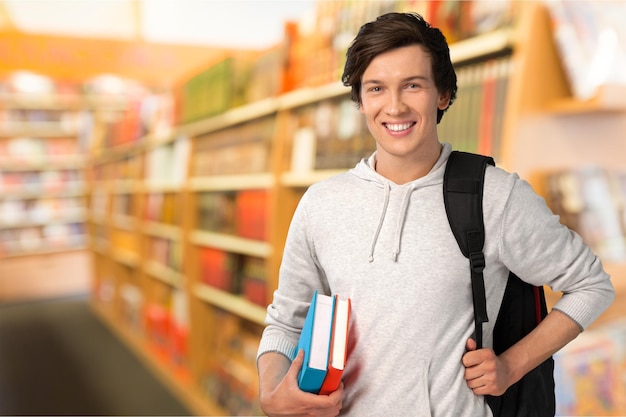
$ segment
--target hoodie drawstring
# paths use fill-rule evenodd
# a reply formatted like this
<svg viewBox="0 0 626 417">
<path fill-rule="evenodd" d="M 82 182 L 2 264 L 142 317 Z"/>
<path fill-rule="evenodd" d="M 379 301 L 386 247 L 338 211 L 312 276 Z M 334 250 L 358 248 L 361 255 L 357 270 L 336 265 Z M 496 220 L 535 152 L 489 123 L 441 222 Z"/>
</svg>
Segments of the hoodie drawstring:
<svg viewBox="0 0 626 417">
<path fill-rule="evenodd" d="M 395 248 L 392 257 L 395 263 L 400 252 L 400 246 L 402 234 L 407 212 L 408 207 L 411 195 L 414 189 L 414 185 L 410 184 L 407 188 L 402 203 L 401 209 L 399 213 L 398 221 L 396 229 L 396 235 Z"/>
<path fill-rule="evenodd" d="M 374 237 L 373 238 L 371 245 L 369 257 L 369 263 L 373 262 L 374 258 L 374 250 L 383 224 L 389 201 L 390 197 L 390 187 L 389 183 L 385 182 L 384 185 L 385 196 L 383 208 Z"/>
<path fill-rule="evenodd" d="M 410 184 L 406 189 L 403 199 L 396 227 L 395 236 L 395 244 L 392 256 L 393 261 L 395 262 L 400 252 L 400 246 L 402 234 L 411 195 L 414 189 L 414 185 Z M 373 262 L 374 258 L 374 250 L 385 218 L 390 198 L 391 187 L 387 181 L 384 185 L 385 198 L 383 207 L 374 237 L 371 244 L 369 256 L 369 263 Z"/>
</svg>

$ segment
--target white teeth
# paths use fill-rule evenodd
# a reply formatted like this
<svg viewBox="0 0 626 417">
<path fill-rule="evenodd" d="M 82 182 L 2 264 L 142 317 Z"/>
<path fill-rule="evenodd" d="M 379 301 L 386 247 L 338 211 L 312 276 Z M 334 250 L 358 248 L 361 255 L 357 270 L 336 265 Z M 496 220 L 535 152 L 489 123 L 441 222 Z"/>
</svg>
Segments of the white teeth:
<svg viewBox="0 0 626 417">
<path fill-rule="evenodd" d="M 396 132 L 405 130 L 411 127 L 412 125 L 412 123 L 404 123 L 402 124 L 386 124 L 386 126 L 388 129 Z"/>
</svg>

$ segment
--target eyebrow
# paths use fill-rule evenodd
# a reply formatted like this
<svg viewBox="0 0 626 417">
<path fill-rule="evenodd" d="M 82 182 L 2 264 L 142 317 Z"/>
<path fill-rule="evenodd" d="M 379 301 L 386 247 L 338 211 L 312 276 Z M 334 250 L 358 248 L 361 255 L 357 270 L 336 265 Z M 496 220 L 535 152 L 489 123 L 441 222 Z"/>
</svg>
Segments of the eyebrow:
<svg viewBox="0 0 626 417">
<path fill-rule="evenodd" d="M 413 76 L 407 77 L 401 80 L 402 83 L 413 81 L 431 81 L 430 77 L 420 75 L 417 75 Z M 366 80 L 362 81 L 362 85 L 371 84 L 384 84 L 384 82 L 379 80 L 373 79 L 369 80 Z"/>
</svg>

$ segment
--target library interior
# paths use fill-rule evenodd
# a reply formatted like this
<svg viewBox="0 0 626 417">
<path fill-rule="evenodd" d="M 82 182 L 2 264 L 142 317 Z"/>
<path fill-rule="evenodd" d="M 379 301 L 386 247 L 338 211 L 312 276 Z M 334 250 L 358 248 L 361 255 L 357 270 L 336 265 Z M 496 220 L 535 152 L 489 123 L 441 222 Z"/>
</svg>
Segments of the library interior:
<svg viewBox="0 0 626 417">
<path fill-rule="evenodd" d="M 277 287 L 281 256 L 291 217 L 307 186 L 347 170 L 375 150 L 375 143 L 341 79 L 346 51 L 361 25 L 388 11 L 416 11 L 445 34 L 458 78 L 458 98 L 438 127 L 439 139 L 458 149 L 493 156 L 498 165 L 528 181 L 563 223 L 580 235 L 599 257 L 616 290 L 615 302 L 592 326 L 555 355 L 557 416 L 626 416 L 626 29 L 618 17 L 626 15 L 624 0 L 447 1 L 407 0 L 365 1 L 169 1 L 175 6 L 157 17 L 156 8 L 164 8 L 168 1 L 0 0 L 0 330 L 13 310 L 78 300 L 88 305 L 82 314 L 92 314 L 192 416 L 261 415 L 256 356 L 268 306 Z M 213 25 L 217 34 L 200 36 L 200 27 Z M 13 383 L 0 377 L 0 398 Z M 546 287 L 549 306 L 560 296 Z M 0 353 L 8 343 L 6 333 L 0 335 Z M 56 15 L 65 14 L 75 25 L 64 24 Z M 184 26 L 197 36 L 180 38 Z M 68 351 L 99 348 L 88 343 Z M 0 355 L 0 373 L 9 368 Z M 83 408 L 79 414 L 99 414 Z"/>
</svg>

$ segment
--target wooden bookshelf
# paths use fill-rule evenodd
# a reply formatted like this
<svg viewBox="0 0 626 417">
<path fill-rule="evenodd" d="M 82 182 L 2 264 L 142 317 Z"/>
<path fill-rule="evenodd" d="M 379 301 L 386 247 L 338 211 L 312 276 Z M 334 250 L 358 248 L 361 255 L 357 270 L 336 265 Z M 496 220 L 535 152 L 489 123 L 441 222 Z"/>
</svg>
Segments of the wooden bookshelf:
<svg viewBox="0 0 626 417">
<path fill-rule="evenodd" d="M 2 92 L 0 96 L 0 112 L 4 113 L 0 126 L 0 267 L 0 300 L 42 298 L 89 292 L 91 280 L 88 247 L 86 196 L 85 160 L 81 138 L 89 133 L 83 124 L 80 115 L 85 108 L 77 97 L 69 97 L 63 94 L 31 94 Z"/>
<path fill-rule="evenodd" d="M 145 353 L 153 343 L 150 328 L 137 327 L 135 320 L 149 305 L 164 307 L 182 293 L 187 301 L 188 348 L 185 359 L 191 385 L 172 378 L 176 390 L 191 388 L 214 415 L 235 414 L 217 403 L 223 394 L 242 406 L 257 407 L 258 388 L 249 382 L 254 363 L 251 345 L 258 341 L 263 326 L 266 306 L 251 300 L 244 289 L 247 268 L 257 274 L 252 281 L 269 301 L 276 286 L 284 242 L 293 212 L 305 189 L 311 184 L 350 169 L 362 157 L 371 153 L 373 143 L 349 97 L 349 90 L 338 82 L 307 87 L 243 105 L 215 115 L 174 127 L 169 137 L 156 139 L 149 134 L 129 144 L 116 146 L 113 150 L 102 149 L 95 153 L 91 165 L 100 173 L 92 188 L 106 196 L 104 206 L 90 213 L 93 240 L 97 306 L 112 313 L 107 320 L 114 327 L 131 334 L 137 349 Z M 608 90 L 585 104 L 572 99 L 553 41 L 548 13 L 539 3 L 527 2 L 520 5 L 516 27 L 499 30 L 451 45 L 451 55 L 458 70 L 502 57 L 510 64 L 498 130 L 497 163 L 519 174 L 540 189 L 540 177 L 549 169 L 581 165 L 590 154 L 599 162 L 623 167 L 623 156 L 615 156 L 615 145 L 626 155 L 619 130 L 606 131 L 601 150 L 593 140 L 576 139 L 577 147 L 564 156 L 553 151 L 568 148 L 568 140 L 561 131 L 564 125 L 582 123 L 619 125 L 623 116 L 620 96 Z M 341 138 L 329 134 L 326 150 L 316 142 L 306 167 L 292 166 L 296 135 L 315 127 L 312 115 L 321 110 L 332 116 L 348 114 L 347 109 L 356 114 L 352 128 Z M 150 153 L 161 147 L 170 147 L 184 138 L 190 140 L 182 180 L 174 183 L 145 174 Z M 263 200 L 256 222 L 266 227 L 254 237 L 244 236 L 238 228 L 240 196 L 258 193 Z M 152 194 L 175 199 L 178 212 L 170 222 L 144 218 Z M 173 266 L 165 259 L 157 260 L 149 250 L 156 240 L 167 241 L 172 251 L 180 252 Z M 621 298 L 626 293 L 624 264 L 607 265 Z M 116 196 L 133 196 L 132 213 L 120 213 L 112 209 Z M 218 288 L 207 281 L 207 274 L 224 278 L 229 289 Z M 343 159 L 325 159 L 322 151 L 343 155 Z M 621 307 L 606 316 L 624 314 Z M 254 158 L 254 151 L 264 156 L 260 160 Z M 246 207 L 248 214 L 260 208 Z M 246 346 L 238 351 L 232 346 Z"/>
</svg>

